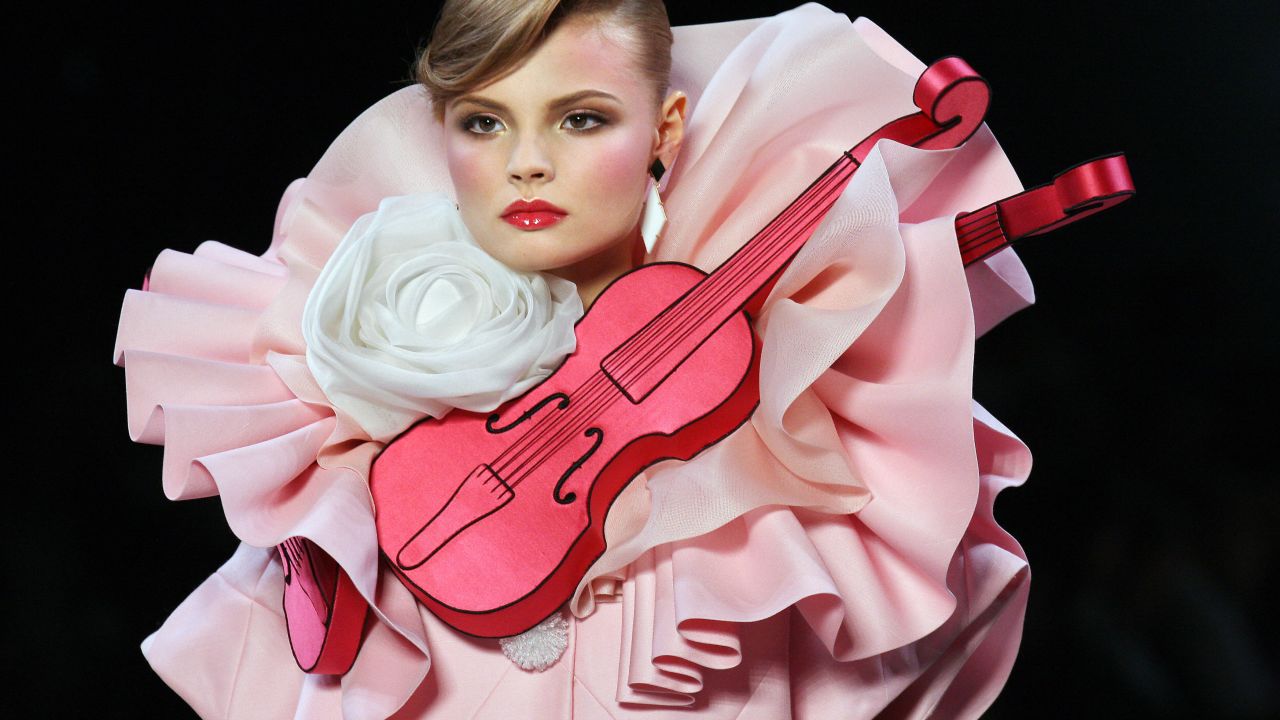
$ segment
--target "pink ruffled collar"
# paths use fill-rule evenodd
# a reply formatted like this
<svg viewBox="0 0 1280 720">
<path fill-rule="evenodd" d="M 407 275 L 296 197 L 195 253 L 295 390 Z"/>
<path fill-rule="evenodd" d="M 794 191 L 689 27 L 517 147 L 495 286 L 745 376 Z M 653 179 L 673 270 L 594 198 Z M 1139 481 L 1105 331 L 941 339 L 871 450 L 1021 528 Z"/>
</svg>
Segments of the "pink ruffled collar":
<svg viewBox="0 0 1280 720">
<path fill-rule="evenodd" d="M 550 717 L 592 701 L 621 718 L 632 705 L 690 705 L 696 708 L 782 708 L 804 718 L 843 703 L 875 713 L 904 698 L 980 709 L 995 696 L 1012 662 L 1025 594 L 1025 557 L 990 516 L 995 492 L 1026 477 L 1026 448 L 969 398 L 973 339 L 1030 300 L 1030 284 L 1012 251 L 962 272 L 950 217 L 1021 189 L 1003 154 L 985 128 L 958 152 L 932 153 L 883 144 L 778 286 L 757 325 L 765 347 L 761 405 L 752 423 L 691 463 L 657 465 L 620 498 L 607 524 L 611 545 L 575 594 L 569 655 L 535 682 L 497 671 L 497 645 L 456 635 L 423 611 L 379 560 L 366 475 L 380 444 L 335 413 L 306 366 L 299 321 L 307 294 L 346 228 L 386 196 L 450 189 L 430 113 L 417 87 L 383 99 L 342 134 L 306 180 L 293 183 L 283 198 L 272 245 L 260 258 L 209 242 L 190 255 L 166 251 L 157 262 L 148 292 L 131 291 L 125 299 L 115 357 L 126 369 L 131 435 L 140 442 L 165 443 L 164 488 L 173 500 L 219 494 L 231 529 L 245 545 L 143 645 L 152 666 L 204 716 L 389 716 L 402 708 L 453 717 L 483 717 L 504 707 L 544 708 Z M 872 24 L 807 5 L 769 20 L 676 28 L 676 79 L 693 100 L 689 139 L 668 191 L 669 229 L 653 256 L 711 267 L 773 216 L 853 139 L 909 108 L 913 77 L 923 66 Z M 374 611 L 355 667 L 339 681 L 303 676 L 292 663 L 279 611 L 280 569 L 269 548 L 296 534 L 311 538 L 345 569 Z M 734 678 L 779 672 L 782 680 L 741 694 Z M 547 695 L 559 671 L 570 693 Z M 197 658 L 188 649 L 192 637 L 205 638 Z"/>
</svg>

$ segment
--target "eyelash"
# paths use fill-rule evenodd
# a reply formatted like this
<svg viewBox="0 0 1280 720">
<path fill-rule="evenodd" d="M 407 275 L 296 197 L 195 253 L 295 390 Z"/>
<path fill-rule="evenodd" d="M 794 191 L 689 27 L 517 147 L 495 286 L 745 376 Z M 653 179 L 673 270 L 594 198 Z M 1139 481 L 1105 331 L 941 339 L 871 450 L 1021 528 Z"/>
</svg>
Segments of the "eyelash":
<svg viewBox="0 0 1280 720">
<path fill-rule="evenodd" d="M 583 118 L 595 122 L 591 126 L 583 128 L 565 128 L 575 133 L 586 133 L 608 124 L 608 120 L 602 115 L 593 111 L 576 111 L 566 115 L 561 125 L 573 118 Z M 496 134 L 497 130 L 480 131 L 473 128 L 477 121 L 490 120 L 500 127 L 501 121 L 490 115 L 477 114 L 464 118 L 461 124 L 462 129 L 467 132 L 478 135 L 485 135 Z"/>
<path fill-rule="evenodd" d="M 572 118 L 585 118 L 594 121 L 595 124 L 585 128 L 568 128 L 575 132 L 587 132 L 603 126 L 607 124 L 607 119 L 603 116 L 597 113 L 588 111 L 581 111 L 571 113 L 565 117 L 565 122 Z"/>
</svg>

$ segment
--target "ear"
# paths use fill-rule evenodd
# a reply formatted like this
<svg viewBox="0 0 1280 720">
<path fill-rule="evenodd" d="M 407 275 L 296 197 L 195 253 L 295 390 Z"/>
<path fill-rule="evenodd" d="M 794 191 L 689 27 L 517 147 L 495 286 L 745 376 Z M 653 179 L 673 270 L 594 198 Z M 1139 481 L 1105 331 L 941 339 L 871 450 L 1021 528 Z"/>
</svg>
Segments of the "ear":
<svg viewBox="0 0 1280 720">
<path fill-rule="evenodd" d="M 659 113 L 659 122 L 655 130 L 655 138 L 652 157 L 659 159 L 667 169 L 672 167 L 679 152 L 684 135 L 684 120 L 688 97 L 682 92 L 673 90 L 663 103 Z"/>
</svg>

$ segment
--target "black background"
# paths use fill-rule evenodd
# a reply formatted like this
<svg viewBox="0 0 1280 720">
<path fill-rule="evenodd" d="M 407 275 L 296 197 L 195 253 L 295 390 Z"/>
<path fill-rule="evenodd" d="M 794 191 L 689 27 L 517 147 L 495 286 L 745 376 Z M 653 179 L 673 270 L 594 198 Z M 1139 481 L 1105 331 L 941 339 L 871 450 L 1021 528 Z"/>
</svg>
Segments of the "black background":
<svg viewBox="0 0 1280 720">
<path fill-rule="evenodd" d="M 851 17 L 865 14 L 926 62 L 954 53 L 967 59 L 995 88 L 988 122 L 1026 184 L 1039 184 L 1069 165 L 1109 151 L 1126 151 L 1139 192 L 1136 200 L 1021 247 L 1039 302 L 979 340 L 974 395 L 1030 445 L 1037 461 L 1028 484 L 1001 495 L 996 516 L 1023 544 L 1032 560 L 1033 584 L 1021 655 L 990 717 L 1073 716 L 1111 710 L 1139 716 L 1261 717 L 1278 713 L 1276 621 L 1269 604 L 1276 563 L 1272 373 L 1278 360 L 1272 278 L 1279 277 L 1275 162 L 1280 68 L 1272 49 L 1279 25 L 1275 2 L 1198 4 L 1194 10 L 1147 2 L 912 3 L 831 1 Z M 333 138 L 362 110 L 401 86 L 436 13 L 435 3 L 306 4 L 277 2 L 217 8 L 171 4 L 162 13 L 113 5 L 27 7 L 38 15 L 7 22 L 19 52 L 7 114 L 18 127 L 5 142 L 7 251 L 18 328 L 9 345 L 11 489 L 6 510 L 4 632 L 8 677 L 24 689 L 8 700 L 43 717 L 189 717 L 191 712 L 149 669 L 136 646 L 235 548 L 216 500 L 168 503 L 160 490 L 161 449 L 128 442 L 122 371 L 110 364 L 120 300 L 164 247 L 189 251 L 208 238 L 258 253 L 266 248 L 279 195 L 290 180 L 305 175 Z M 795 3 L 758 1 L 728 12 L 670 2 L 673 25 L 774 14 Z"/>
</svg>

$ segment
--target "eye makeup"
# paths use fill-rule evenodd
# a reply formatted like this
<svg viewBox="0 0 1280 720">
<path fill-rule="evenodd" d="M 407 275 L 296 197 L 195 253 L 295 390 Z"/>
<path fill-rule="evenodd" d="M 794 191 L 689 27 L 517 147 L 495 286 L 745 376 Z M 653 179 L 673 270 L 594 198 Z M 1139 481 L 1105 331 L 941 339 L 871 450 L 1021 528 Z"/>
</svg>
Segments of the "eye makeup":
<svg viewBox="0 0 1280 720">
<path fill-rule="evenodd" d="M 582 134 L 594 131 L 609 124 L 609 118 L 603 114 L 592 110 L 578 110 L 566 114 L 560 124 L 561 128 L 574 133 Z M 460 128 L 469 133 L 477 135 L 492 135 L 507 129 L 503 122 L 493 115 L 487 114 L 473 114 L 463 118 L 459 124 Z"/>
</svg>

